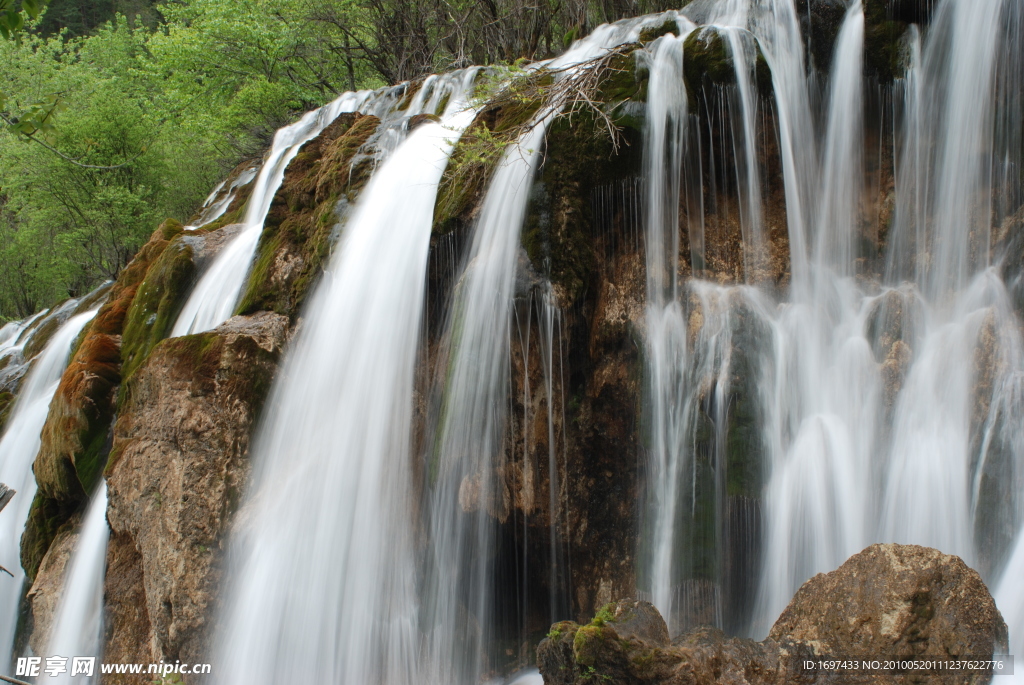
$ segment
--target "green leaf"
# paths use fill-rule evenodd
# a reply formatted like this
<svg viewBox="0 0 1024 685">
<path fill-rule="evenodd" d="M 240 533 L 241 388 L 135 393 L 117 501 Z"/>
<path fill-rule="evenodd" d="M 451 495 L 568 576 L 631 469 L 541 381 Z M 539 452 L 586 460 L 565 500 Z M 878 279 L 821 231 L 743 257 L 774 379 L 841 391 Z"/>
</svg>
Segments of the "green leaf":
<svg viewBox="0 0 1024 685">
<path fill-rule="evenodd" d="M 33 19 L 37 18 L 40 12 L 41 8 L 37 1 L 38 0 L 22 0 L 22 9 Z"/>
</svg>

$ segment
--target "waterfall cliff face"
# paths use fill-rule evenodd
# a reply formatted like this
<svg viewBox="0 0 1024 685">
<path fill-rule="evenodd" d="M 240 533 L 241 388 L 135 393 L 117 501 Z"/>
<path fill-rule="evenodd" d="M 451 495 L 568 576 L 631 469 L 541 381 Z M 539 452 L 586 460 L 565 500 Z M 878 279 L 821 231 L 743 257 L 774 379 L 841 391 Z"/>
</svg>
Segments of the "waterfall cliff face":
<svg viewBox="0 0 1024 685">
<path fill-rule="evenodd" d="M 508 69 L 470 69 L 343 97 L 280 131 L 262 166 L 242 165 L 215 191 L 188 227 L 166 222 L 107 292 L 95 321 L 62 311 L 0 329 L 0 397 L 18 391 L 2 445 L 18 441 L 21 512 L 3 512 L 10 526 L 8 568 L 16 568 L 18 536 L 30 591 L 3 598 L 5 649 L 64 644 L 70 622 L 92 636 L 95 598 L 102 586 L 105 660 L 213 662 L 215 682 L 471 683 L 536 681 L 533 650 L 555 620 L 588 618 L 615 598 L 648 598 L 664 616 L 673 636 L 703 623 L 763 638 L 800 585 L 875 542 L 914 543 L 961 556 L 992 585 L 1016 646 L 1024 634 L 1024 417 L 1022 107 L 1024 12 L 1013 0 L 941 0 L 927 10 L 873 0 L 698 0 L 677 11 L 604 25 L 550 61 Z M 41 355 L 27 334 L 66 321 Z M 43 365 L 60 340 L 65 354 L 82 331 L 71 363 Z M 32 504 L 31 460 L 41 493 Z M 14 640 L 19 601 L 25 618 Z"/>
</svg>

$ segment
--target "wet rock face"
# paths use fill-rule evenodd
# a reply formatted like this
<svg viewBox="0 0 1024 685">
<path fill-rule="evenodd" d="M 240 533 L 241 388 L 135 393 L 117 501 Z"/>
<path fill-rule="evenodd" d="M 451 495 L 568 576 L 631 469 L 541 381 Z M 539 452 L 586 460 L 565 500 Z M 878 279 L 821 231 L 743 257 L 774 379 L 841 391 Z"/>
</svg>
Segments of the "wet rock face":
<svg viewBox="0 0 1024 685">
<path fill-rule="evenodd" d="M 141 608 L 108 604 L 107 647 L 125 661 L 181 660 L 195 663 L 209 661 L 209 629 L 229 525 L 247 476 L 250 435 L 272 381 L 288 329 L 287 317 L 267 311 L 248 317 L 237 316 L 211 332 L 166 340 L 158 344 L 143 367 L 128 381 L 126 397 L 115 428 L 107 476 L 110 504 L 107 512 L 113 535 L 108 556 L 107 597 L 118 598 L 141 582 Z"/>
<path fill-rule="evenodd" d="M 569 622 L 556 623 L 538 648 L 538 664 L 547 685 L 582 685 L 589 682 L 690 684 L 733 683 L 737 684 L 832 683 L 974 682 L 974 676 L 955 677 L 863 676 L 798 673 L 795 659 L 810 656 L 867 656 L 889 658 L 928 656 L 950 658 L 988 655 L 1007 650 L 1007 628 L 979 575 L 956 557 L 916 545 L 875 545 L 854 556 L 833 573 L 817 575 L 802 586 L 763 642 L 734 638 L 710 627 L 696 628 L 669 643 L 666 627 L 656 609 L 648 603 L 629 600 L 606 605 L 587 626 Z"/>
</svg>

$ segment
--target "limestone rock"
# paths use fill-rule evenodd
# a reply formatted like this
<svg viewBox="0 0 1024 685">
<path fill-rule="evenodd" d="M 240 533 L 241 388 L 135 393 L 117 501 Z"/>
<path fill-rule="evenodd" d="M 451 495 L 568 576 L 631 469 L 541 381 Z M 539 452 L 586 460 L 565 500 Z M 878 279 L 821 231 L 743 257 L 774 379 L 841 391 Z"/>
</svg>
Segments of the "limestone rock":
<svg viewBox="0 0 1024 685">
<path fill-rule="evenodd" d="M 107 596 L 120 598 L 141 577 L 145 617 L 137 607 L 108 605 L 107 645 L 127 661 L 181 660 L 194 663 L 209 661 L 209 630 L 229 525 L 247 477 L 250 434 L 272 381 L 287 332 L 287 317 L 264 311 L 250 317 L 237 316 L 211 332 L 162 341 L 128 383 L 126 397 L 116 425 L 107 475 L 110 501 L 108 515 L 113 533 L 108 557 Z"/>
<path fill-rule="evenodd" d="M 697 627 L 669 643 L 663 620 L 651 604 L 629 600 L 608 604 L 584 627 L 572 622 L 556 623 L 537 649 L 538 664 L 547 685 L 582 685 L 589 682 L 709 685 L 722 682 L 738 685 L 782 685 L 792 683 L 978 683 L 977 676 L 867 675 L 799 671 L 798 660 L 814 656 L 898 658 L 924 656 L 948 658 L 989 655 L 1007 650 L 1007 628 L 979 575 L 957 557 L 919 546 L 889 544 L 872 546 L 852 557 L 833 573 L 817 575 L 802 586 L 763 642 L 731 637 L 712 627 Z"/>
<path fill-rule="evenodd" d="M 958 557 L 944 554 L 934 549 L 912 545 L 885 544 L 872 546 L 852 557 L 833 573 L 816 575 L 802 586 L 769 633 L 771 639 L 785 638 L 816 645 L 821 653 L 837 655 L 882 655 L 900 657 L 927 654 L 933 656 L 980 656 L 1007 648 L 1006 627 L 981 577 Z"/>
</svg>

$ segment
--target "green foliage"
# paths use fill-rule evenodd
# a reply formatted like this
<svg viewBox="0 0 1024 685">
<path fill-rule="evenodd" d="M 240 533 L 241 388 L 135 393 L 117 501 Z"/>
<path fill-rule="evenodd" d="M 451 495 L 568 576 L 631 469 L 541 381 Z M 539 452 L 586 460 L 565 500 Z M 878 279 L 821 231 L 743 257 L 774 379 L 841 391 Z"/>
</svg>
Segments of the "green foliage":
<svg viewBox="0 0 1024 685">
<path fill-rule="evenodd" d="M 312 21 L 306 0 L 240 3 L 229 0 L 196 0 L 159 6 L 164 19 L 154 28 L 121 15 L 78 38 L 69 30 L 43 31 L 47 13 L 35 24 L 22 12 L 17 40 L 0 41 L 0 112 L 7 123 L 0 131 L 0 316 L 22 317 L 57 300 L 85 292 L 100 281 L 117 276 L 163 217 L 189 218 L 218 180 L 242 159 L 262 154 L 276 129 L 304 111 L 327 102 L 347 88 L 382 85 L 368 65 L 339 59 L 340 31 L 326 24 Z M 52 3 L 51 10 L 87 10 L 81 0 Z M 111 7 L 132 7 L 128 0 L 112 0 Z M 147 1 L 135 0 L 144 11 Z"/>
<path fill-rule="evenodd" d="M 524 71 L 522 61 L 551 56 L 602 22 L 668 8 L 667 0 L 542 0 L 529 6 L 515 0 L 272 0 L 0 0 L 0 57 L 0 318 L 22 317 L 66 296 L 84 293 L 102 279 L 115 278 L 161 219 L 171 216 L 183 221 L 193 214 L 214 184 L 241 160 L 262 155 L 277 128 L 346 90 L 375 87 L 471 64 L 499 65 L 477 94 L 481 99 L 504 91 L 495 119 L 465 135 L 447 178 L 468 177 L 466 184 L 448 184 L 450 198 L 438 205 L 445 224 L 462 213 L 473 195 L 460 189 L 480 187 L 518 129 L 536 112 L 545 73 Z"/>
</svg>

